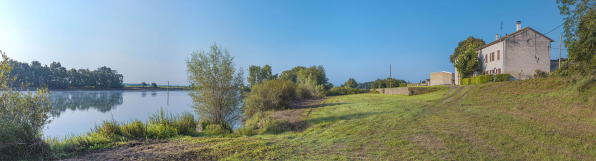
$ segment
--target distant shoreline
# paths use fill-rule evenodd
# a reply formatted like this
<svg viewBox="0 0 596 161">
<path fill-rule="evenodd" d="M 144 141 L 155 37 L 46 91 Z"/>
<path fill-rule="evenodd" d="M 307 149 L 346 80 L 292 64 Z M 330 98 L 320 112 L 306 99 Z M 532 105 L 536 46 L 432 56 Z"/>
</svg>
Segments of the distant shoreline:
<svg viewBox="0 0 596 161">
<path fill-rule="evenodd" d="M 59 88 L 49 88 L 50 91 L 92 91 L 111 90 L 129 90 L 133 91 L 134 90 L 160 90 L 164 91 L 168 90 L 167 88 L 153 87 L 127 87 L 123 88 L 65 88 L 67 89 Z M 25 90 L 33 91 L 37 90 L 38 87 L 26 87 L 22 89 L 19 88 L 21 87 L 14 87 L 19 91 L 27 91 Z M 178 87 L 171 87 L 173 88 L 169 88 L 169 90 L 174 90 L 178 91 L 183 90 L 190 90 Z"/>
</svg>

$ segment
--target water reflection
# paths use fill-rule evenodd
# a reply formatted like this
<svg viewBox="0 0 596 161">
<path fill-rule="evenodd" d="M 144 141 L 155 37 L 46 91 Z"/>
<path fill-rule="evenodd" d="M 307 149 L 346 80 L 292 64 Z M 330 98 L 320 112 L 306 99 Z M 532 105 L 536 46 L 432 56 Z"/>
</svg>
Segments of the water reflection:
<svg viewBox="0 0 596 161">
<path fill-rule="evenodd" d="M 59 117 L 61 113 L 67 110 L 87 110 L 91 109 L 99 111 L 103 113 L 108 112 L 114 109 L 118 106 L 123 104 L 123 91 L 60 91 L 52 93 L 51 100 L 53 104 L 53 108 L 50 112 L 52 116 Z"/>
</svg>

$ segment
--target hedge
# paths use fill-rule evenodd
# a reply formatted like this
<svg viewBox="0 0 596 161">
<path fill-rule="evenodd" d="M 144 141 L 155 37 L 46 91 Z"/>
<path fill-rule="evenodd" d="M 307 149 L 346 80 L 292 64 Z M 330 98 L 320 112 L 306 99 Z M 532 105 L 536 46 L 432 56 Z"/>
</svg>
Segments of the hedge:
<svg viewBox="0 0 596 161">
<path fill-rule="evenodd" d="M 462 79 L 461 85 L 479 84 L 483 84 L 494 81 L 497 82 L 509 81 L 510 79 L 510 74 L 497 74 L 497 75 L 493 77 L 492 73 L 488 75 L 482 75 L 474 77 Z"/>
<path fill-rule="evenodd" d="M 496 82 L 498 82 L 509 81 L 510 79 L 510 74 L 497 74 L 496 77 Z"/>
</svg>

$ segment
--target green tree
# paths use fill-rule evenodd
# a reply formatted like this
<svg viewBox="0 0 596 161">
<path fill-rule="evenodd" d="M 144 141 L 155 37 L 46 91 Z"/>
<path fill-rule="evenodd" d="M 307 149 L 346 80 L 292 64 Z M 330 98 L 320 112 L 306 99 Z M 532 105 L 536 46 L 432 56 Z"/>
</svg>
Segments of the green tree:
<svg viewBox="0 0 596 161">
<path fill-rule="evenodd" d="M 560 14 L 565 17 L 565 29 L 564 33 L 565 41 L 565 45 L 568 49 L 569 62 L 573 62 L 570 67 L 572 73 L 596 75 L 596 0 L 556 0 L 559 5 Z"/>
<path fill-rule="evenodd" d="M 475 47 L 471 46 L 464 53 L 459 56 L 454 65 L 454 66 L 457 70 L 461 76 L 461 79 L 465 78 L 469 78 L 473 76 L 474 72 L 479 71 L 480 65 L 479 58 L 478 60 L 478 55 L 475 51 Z"/>
<path fill-rule="evenodd" d="M 358 87 L 358 83 L 354 80 L 356 79 L 350 78 L 349 77 L 348 81 L 345 82 L 343 86 L 346 87 L 354 88 Z"/>
<path fill-rule="evenodd" d="M 249 86 L 251 87 L 257 84 L 261 84 L 263 81 L 268 80 L 277 79 L 278 75 L 277 74 L 273 75 L 271 66 L 267 65 L 265 65 L 262 69 L 260 66 L 252 65 L 250 66 L 249 67 L 249 76 L 247 79 L 248 83 L 249 81 Z"/>
<path fill-rule="evenodd" d="M 201 119 L 207 121 L 218 124 L 225 124 L 232 125 L 241 118 L 242 110 L 242 93 L 241 88 L 243 85 L 243 69 L 237 70 L 233 61 L 234 57 L 230 56 L 229 51 L 213 44 L 208 52 L 202 51 L 194 51 L 191 55 L 191 57 L 186 59 L 188 78 L 189 83 L 194 84 L 194 86 L 189 93 L 193 100 L 192 106 L 195 110 Z"/>
<path fill-rule="evenodd" d="M 151 87 L 156 88 L 157 88 L 157 84 L 155 83 L 151 83 Z"/>
<path fill-rule="evenodd" d="M 474 38 L 472 35 L 465 40 L 459 42 L 457 47 L 456 47 L 453 55 L 450 55 L 450 61 L 451 63 L 455 63 L 455 60 L 468 49 L 471 47 L 476 48 L 483 46 L 486 43 L 482 40 L 484 39 Z"/>
<path fill-rule="evenodd" d="M 146 82 L 142 82 L 141 85 L 143 87 L 147 86 L 147 83 Z"/>
</svg>

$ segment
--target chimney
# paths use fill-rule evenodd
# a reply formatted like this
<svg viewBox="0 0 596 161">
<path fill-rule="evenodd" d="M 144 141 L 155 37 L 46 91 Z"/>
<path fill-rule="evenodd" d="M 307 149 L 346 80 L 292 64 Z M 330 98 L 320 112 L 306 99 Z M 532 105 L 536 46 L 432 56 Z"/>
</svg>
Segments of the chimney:
<svg viewBox="0 0 596 161">
<path fill-rule="evenodd" d="M 517 21 L 516 26 L 516 30 L 517 28 L 516 32 L 517 31 L 521 30 L 521 21 Z"/>
<path fill-rule="evenodd" d="M 499 35 L 497 33 L 496 35 L 496 40 L 500 39 L 499 38 Z"/>
</svg>

